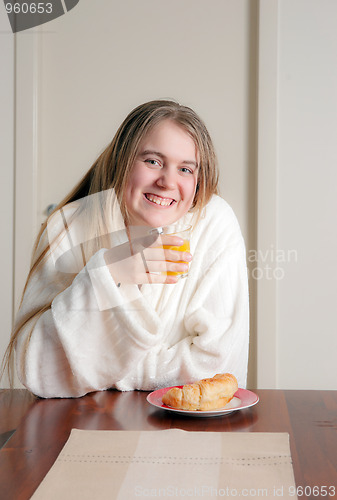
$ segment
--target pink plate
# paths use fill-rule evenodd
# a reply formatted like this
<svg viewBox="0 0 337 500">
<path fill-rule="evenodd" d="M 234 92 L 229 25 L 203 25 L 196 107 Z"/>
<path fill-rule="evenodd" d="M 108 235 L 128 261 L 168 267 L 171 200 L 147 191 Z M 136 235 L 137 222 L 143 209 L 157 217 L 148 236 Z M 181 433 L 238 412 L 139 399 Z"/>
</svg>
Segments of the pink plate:
<svg viewBox="0 0 337 500">
<path fill-rule="evenodd" d="M 147 401 L 152 405 L 158 408 L 176 413 L 178 413 L 195 417 L 207 417 L 227 415 L 235 411 L 241 410 L 255 405 L 259 401 L 259 397 L 251 391 L 244 389 L 238 389 L 233 398 L 224 408 L 206 411 L 186 410 L 181 410 L 170 407 L 162 403 L 162 396 L 172 387 L 166 387 L 150 393 L 147 397 Z"/>
</svg>

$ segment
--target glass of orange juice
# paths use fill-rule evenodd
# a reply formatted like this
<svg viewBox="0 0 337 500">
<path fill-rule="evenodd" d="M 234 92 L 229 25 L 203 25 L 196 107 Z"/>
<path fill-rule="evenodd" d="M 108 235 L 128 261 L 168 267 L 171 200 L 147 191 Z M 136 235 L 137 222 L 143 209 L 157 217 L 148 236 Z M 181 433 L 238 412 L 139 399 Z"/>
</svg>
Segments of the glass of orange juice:
<svg viewBox="0 0 337 500">
<path fill-rule="evenodd" d="M 157 228 L 158 233 L 168 235 L 177 236 L 183 240 L 183 244 L 181 246 L 165 245 L 161 246 L 165 249 L 169 249 L 186 252 L 190 252 L 190 238 L 191 230 L 192 226 L 177 223 L 174 224 Z M 183 278 L 188 275 L 188 271 L 183 272 L 179 272 L 167 271 L 167 275 L 172 275 L 180 277 L 178 278 Z M 181 261 L 173 261 L 176 262 L 189 264 L 189 262 Z"/>
</svg>

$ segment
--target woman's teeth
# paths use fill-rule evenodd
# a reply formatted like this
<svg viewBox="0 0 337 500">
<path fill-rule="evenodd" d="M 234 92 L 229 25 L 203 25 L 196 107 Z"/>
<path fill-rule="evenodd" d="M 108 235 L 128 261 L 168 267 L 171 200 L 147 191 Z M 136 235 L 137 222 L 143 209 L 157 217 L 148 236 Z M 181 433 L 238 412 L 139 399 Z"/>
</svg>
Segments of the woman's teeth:
<svg viewBox="0 0 337 500">
<path fill-rule="evenodd" d="M 158 197 L 154 195 L 146 194 L 146 198 L 150 201 L 157 204 L 158 205 L 165 206 L 169 206 L 174 200 L 171 199 Z"/>
</svg>

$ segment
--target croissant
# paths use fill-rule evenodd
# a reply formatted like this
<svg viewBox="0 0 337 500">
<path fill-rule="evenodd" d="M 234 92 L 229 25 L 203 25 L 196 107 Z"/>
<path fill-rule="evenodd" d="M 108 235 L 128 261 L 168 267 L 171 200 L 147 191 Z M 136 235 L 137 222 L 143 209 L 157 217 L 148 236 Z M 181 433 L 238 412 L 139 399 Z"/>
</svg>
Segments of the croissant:
<svg viewBox="0 0 337 500">
<path fill-rule="evenodd" d="M 163 395 L 162 400 L 164 404 L 177 409 L 190 410 L 210 410 L 222 408 L 231 400 L 238 389 L 238 382 L 234 375 L 227 373 L 223 374 L 218 374 L 211 378 L 204 379 L 192 384 L 184 385 L 182 388 L 174 387 L 170 389 Z"/>
</svg>

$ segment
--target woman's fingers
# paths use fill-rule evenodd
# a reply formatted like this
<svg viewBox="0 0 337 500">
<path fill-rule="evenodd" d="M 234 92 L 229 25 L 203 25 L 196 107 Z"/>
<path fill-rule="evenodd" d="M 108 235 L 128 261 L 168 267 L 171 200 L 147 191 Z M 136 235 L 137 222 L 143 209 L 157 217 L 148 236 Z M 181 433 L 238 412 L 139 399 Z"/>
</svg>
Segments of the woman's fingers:
<svg viewBox="0 0 337 500">
<path fill-rule="evenodd" d="M 173 235 L 159 235 L 151 245 L 147 245 L 152 247 L 159 246 L 171 246 L 178 247 L 182 245 L 183 245 L 184 241 L 183 239 L 177 236 Z"/>
<path fill-rule="evenodd" d="M 182 262 L 160 261 L 147 261 L 145 267 L 146 268 L 146 272 L 158 272 L 163 273 L 172 272 L 183 273 L 188 271 L 188 264 Z"/>
<path fill-rule="evenodd" d="M 158 260 L 149 258 L 145 253 L 136 255 L 129 259 L 130 262 L 124 262 L 125 269 L 129 269 L 133 268 L 133 272 L 131 274 L 136 275 L 137 283 L 144 283 L 148 282 L 153 283 L 175 283 L 177 280 L 177 276 L 187 272 L 189 267 L 186 262 L 182 262 L 163 260 L 163 249 L 161 249 L 161 258 L 154 252 Z M 181 254 L 181 252 L 177 252 L 176 253 Z M 157 248 L 152 250 L 158 250 Z M 176 279 L 170 279 L 173 277 Z"/>
<path fill-rule="evenodd" d="M 131 247 L 127 248 L 123 245 L 112 249 L 106 252 L 105 256 L 105 260 L 113 277 L 116 282 L 125 283 L 143 284 L 148 283 L 176 283 L 180 275 L 187 272 L 189 267 L 188 263 L 192 260 L 192 256 L 189 252 L 178 250 L 179 246 L 183 246 L 183 240 L 177 236 L 165 235 L 156 236 L 153 242 L 153 235 L 151 235 L 152 240 L 141 238 L 132 240 Z"/>
<path fill-rule="evenodd" d="M 168 261 L 176 261 L 191 262 L 192 260 L 192 254 L 186 251 L 181 251 L 170 249 L 166 249 L 164 250 L 165 260 Z"/>
<path fill-rule="evenodd" d="M 169 248 L 170 249 L 165 249 L 161 247 L 149 247 L 143 251 L 144 258 L 148 261 L 178 261 L 189 262 L 192 260 L 192 256 L 189 252 L 176 250 Z"/>
</svg>

